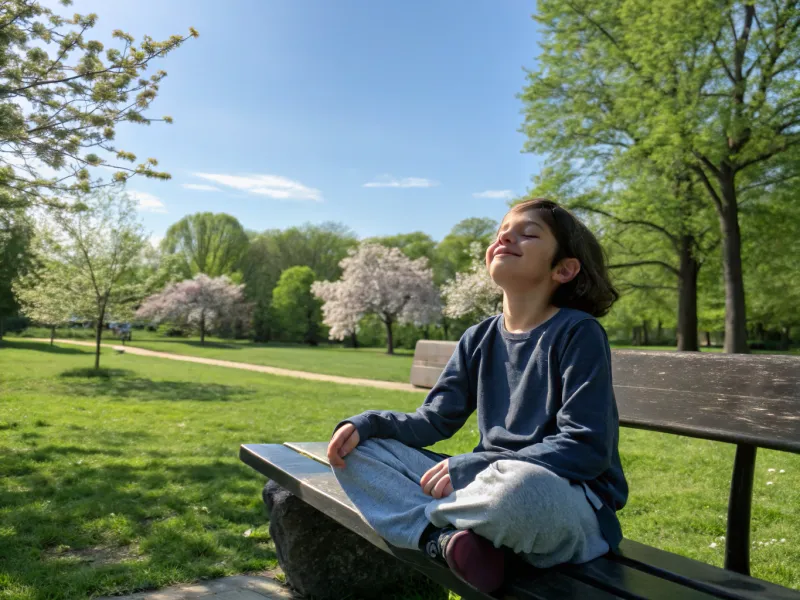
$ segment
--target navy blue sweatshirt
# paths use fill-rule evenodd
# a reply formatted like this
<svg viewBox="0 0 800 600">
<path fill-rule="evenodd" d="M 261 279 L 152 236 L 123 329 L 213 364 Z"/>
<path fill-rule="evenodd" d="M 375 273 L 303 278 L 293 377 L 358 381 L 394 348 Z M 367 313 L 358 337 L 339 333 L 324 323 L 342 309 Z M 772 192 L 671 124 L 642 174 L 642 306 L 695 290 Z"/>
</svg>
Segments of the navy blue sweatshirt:
<svg viewBox="0 0 800 600">
<path fill-rule="evenodd" d="M 504 327 L 502 315 L 490 318 L 466 331 L 436 384 L 421 407 L 413 413 L 386 411 L 368 411 L 345 421 L 355 426 L 362 441 L 372 437 L 396 439 L 412 447 L 425 447 L 454 435 L 477 408 L 480 442 L 472 453 L 450 457 L 449 470 L 454 490 L 462 489 L 494 461 L 506 459 L 527 461 L 546 468 L 558 475 L 583 486 L 597 513 L 602 533 L 611 547 L 616 549 L 623 536 L 615 513 L 626 504 L 628 489 L 618 453 L 619 419 L 612 384 L 610 347 L 605 331 L 598 321 L 588 313 L 562 307 L 553 317 L 526 333 L 510 333 Z"/>
</svg>

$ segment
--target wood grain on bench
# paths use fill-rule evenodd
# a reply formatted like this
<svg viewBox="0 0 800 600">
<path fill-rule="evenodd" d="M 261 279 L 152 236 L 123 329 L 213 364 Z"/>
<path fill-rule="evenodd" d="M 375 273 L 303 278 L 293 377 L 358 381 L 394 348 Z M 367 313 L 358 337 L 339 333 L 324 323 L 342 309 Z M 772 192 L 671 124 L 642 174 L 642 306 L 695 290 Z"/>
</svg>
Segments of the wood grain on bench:
<svg viewBox="0 0 800 600">
<path fill-rule="evenodd" d="M 711 598 L 724 598 L 732 600 L 800 600 L 800 593 L 776 585 L 625 540 L 617 556 L 607 555 L 585 565 L 568 565 L 548 570 L 538 570 L 526 565 L 520 568 L 506 591 L 514 597 L 549 599 L 567 597 L 589 597 L 597 599 L 628 598 L 707 600 Z M 243 445 L 239 454 L 243 461 L 288 489 L 313 506 L 382 549 L 404 560 L 433 579 L 469 598 L 490 598 L 468 587 L 449 572 L 431 561 L 421 553 L 391 547 L 366 523 L 341 489 L 328 465 L 325 442 L 306 442 L 281 445 Z"/>
</svg>

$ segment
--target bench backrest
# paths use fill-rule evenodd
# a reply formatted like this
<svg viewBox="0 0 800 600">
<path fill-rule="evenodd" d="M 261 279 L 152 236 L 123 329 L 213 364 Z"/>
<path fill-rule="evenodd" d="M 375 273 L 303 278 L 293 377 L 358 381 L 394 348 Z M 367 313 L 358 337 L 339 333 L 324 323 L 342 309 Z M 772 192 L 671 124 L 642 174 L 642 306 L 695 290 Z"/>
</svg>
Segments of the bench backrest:
<svg viewBox="0 0 800 600">
<path fill-rule="evenodd" d="M 757 447 L 800 453 L 800 357 L 780 355 L 743 355 L 658 351 L 612 350 L 612 378 L 622 426 L 670 433 L 736 444 L 728 512 L 725 560 L 725 568 L 749 575 L 749 532 L 753 481 Z M 422 341 L 417 342 L 411 374 L 411 384 L 422 387 L 432 388 L 456 347 L 456 342 Z"/>
<path fill-rule="evenodd" d="M 780 355 L 741 355 L 659 351 L 612 350 L 612 377 L 622 425 L 706 439 L 800 453 L 800 357 Z M 433 387 L 456 346 L 455 342 L 421 340 L 417 343 L 411 373 L 411 384 L 425 388 Z"/>
</svg>

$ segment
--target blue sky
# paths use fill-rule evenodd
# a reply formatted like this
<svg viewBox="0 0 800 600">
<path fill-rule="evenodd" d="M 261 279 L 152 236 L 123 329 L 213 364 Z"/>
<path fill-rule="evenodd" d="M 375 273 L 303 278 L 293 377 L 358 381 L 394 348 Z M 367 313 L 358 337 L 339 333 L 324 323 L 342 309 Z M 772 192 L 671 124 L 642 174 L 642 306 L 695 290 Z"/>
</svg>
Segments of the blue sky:
<svg viewBox="0 0 800 600">
<path fill-rule="evenodd" d="M 96 12 L 100 18 L 93 37 L 106 41 L 112 29 L 121 28 L 139 38 L 146 33 L 158 39 L 196 27 L 201 35 L 157 64 L 168 72 L 151 116 L 172 115 L 175 125 L 125 126 L 118 131 L 117 145 L 142 157 L 155 156 L 174 179 L 168 182 L 133 179 L 127 189 L 142 201 L 142 218 L 156 238 L 182 216 L 199 211 L 227 212 L 237 217 L 247 229 L 260 230 L 330 220 L 346 223 L 362 237 L 422 230 L 440 240 L 458 220 L 475 215 L 501 219 L 507 207 L 506 195 L 523 193 L 542 163 L 540 157 L 520 153 L 525 138 L 519 133 L 521 102 L 515 97 L 525 83 L 524 67 L 533 68 L 538 50 L 533 1 L 513 0 L 426 1 L 320 0 L 76 0 L 68 12 Z"/>
</svg>

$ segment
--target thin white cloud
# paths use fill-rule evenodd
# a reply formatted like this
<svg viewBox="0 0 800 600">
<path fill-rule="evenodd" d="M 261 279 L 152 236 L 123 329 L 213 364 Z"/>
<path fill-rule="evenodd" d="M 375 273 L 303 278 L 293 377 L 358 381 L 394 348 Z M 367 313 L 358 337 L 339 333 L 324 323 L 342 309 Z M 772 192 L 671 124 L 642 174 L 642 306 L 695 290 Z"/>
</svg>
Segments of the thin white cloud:
<svg viewBox="0 0 800 600">
<path fill-rule="evenodd" d="M 485 191 L 473 193 L 473 197 L 477 198 L 496 199 L 511 199 L 515 196 L 512 190 L 485 190 Z"/>
<path fill-rule="evenodd" d="M 158 198 L 150 193 L 132 190 L 127 191 L 127 193 L 130 197 L 137 201 L 138 205 L 138 210 L 142 212 L 162 213 L 166 213 L 168 212 L 162 201 Z"/>
<path fill-rule="evenodd" d="M 149 237 L 149 241 L 151 245 L 155 248 L 159 247 L 164 238 L 164 236 L 160 235 L 156 235 L 154 234 Z"/>
<path fill-rule="evenodd" d="M 299 182 L 278 175 L 258 174 L 242 176 L 235 175 L 204 173 L 194 173 L 195 176 L 221 185 L 243 191 L 249 194 L 260 195 L 282 200 L 301 200 L 322 201 L 322 195 L 320 190 L 308 187 Z"/>
<path fill-rule="evenodd" d="M 200 191 L 216 192 L 221 191 L 220 188 L 214 186 L 203 184 L 199 184 L 186 183 L 182 184 L 183 188 L 191 190 Z"/>
<path fill-rule="evenodd" d="M 416 177 L 396 178 L 390 175 L 382 175 L 377 177 L 373 181 L 362 184 L 366 188 L 427 188 L 439 185 L 438 182 L 429 179 Z"/>
</svg>

